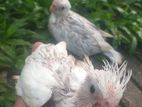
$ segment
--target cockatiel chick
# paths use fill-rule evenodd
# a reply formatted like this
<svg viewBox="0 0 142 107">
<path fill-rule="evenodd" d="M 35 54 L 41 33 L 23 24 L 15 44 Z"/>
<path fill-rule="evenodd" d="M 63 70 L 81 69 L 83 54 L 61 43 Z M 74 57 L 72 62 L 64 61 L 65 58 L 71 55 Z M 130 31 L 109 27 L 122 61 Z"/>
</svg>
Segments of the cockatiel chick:
<svg viewBox="0 0 142 107">
<path fill-rule="evenodd" d="M 119 102 L 122 96 L 127 84 L 130 79 L 132 72 L 130 71 L 126 71 L 126 63 L 123 63 L 120 68 L 115 64 L 111 65 L 107 62 L 103 63 L 105 64 L 102 70 L 94 69 L 92 64 L 88 57 L 85 57 L 83 61 L 75 59 L 74 57 L 67 54 L 66 46 L 65 42 L 61 42 L 56 45 L 50 44 L 42 44 L 29 56 L 26 58 L 25 65 L 21 73 L 21 75 L 16 85 L 17 95 L 22 97 L 29 107 L 40 107 L 50 100 L 54 101 L 56 107 L 115 107 Z"/>
<path fill-rule="evenodd" d="M 50 6 L 51 15 L 49 19 L 49 30 L 57 41 L 59 42 L 61 41 L 65 41 L 67 44 L 67 49 L 72 53 L 77 56 L 81 57 L 81 58 L 85 56 L 83 55 L 91 56 L 98 53 L 102 53 L 108 57 L 112 62 L 117 62 L 115 63 L 121 64 L 122 60 L 122 56 L 116 51 L 112 48 L 112 46 L 105 41 L 104 37 L 110 37 L 110 34 L 107 33 L 99 29 L 92 23 L 88 21 L 88 20 L 76 13 L 71 10 L 71 6 L 69 0 L 53 0 L 51 7 Z"/>
</svg>

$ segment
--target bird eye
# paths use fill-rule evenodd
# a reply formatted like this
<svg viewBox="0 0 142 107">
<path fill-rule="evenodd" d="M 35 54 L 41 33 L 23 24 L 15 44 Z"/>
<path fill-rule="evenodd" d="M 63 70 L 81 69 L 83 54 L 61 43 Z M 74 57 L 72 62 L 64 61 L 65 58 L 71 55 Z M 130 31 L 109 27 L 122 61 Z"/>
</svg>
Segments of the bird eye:
<svg viewBox="0 0 142 107">
<path fill-rule="evenodd" d="M 66 8 L 63 6 L 59 9 L 64 10 Z"/>
<path fill-rule="evenodd" d="M 91 85 L 90 88 L 90 93 L 94 94 L 93 93 L 95 92 L 95 89 L 94 85 Z"/>
</svg>

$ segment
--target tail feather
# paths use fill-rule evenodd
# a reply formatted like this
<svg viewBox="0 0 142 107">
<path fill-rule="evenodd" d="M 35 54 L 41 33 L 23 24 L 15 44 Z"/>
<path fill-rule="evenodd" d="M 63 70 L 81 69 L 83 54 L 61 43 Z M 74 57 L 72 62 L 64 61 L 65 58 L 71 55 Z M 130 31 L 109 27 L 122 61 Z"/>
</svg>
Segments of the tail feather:
<svg viewBox="0 0 142 107">
<path fill-rule="evenodd" d="M 110 50 L 106 52 L 103 53 L 113 62 L 118 63 L 116 64 L 121 64 L 122 62 L 122 55 L 118 52 L 113 49 Z"/>
</svg>

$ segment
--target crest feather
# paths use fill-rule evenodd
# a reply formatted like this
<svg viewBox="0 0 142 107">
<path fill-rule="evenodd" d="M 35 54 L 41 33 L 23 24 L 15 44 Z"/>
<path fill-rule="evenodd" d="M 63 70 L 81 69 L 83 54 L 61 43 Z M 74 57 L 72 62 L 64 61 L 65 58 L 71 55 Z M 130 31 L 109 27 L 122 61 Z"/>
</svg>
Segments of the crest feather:
<svg viewBox="0 0 142 107">
<path fill-rule="evenodd" d="M 103 95 L 107 97 L 114 96 L 117 98 L 115 99 L 121 99 L 121 98 L 123 95 L 124 89 L 125 91 L 126 86 L 130 79 L 132 74 L 132 70 L 127 70 L 127 61 L 124 61 L 120 67 L 119 66 L 117 63 L 113 63 L 111 64 L 107 61 L 103 61 L 104 63 L 103 70 L 100 70 L 100 73 L 105 76 L 100 77 L 102 78 L 99 77 L 99 79 L 101 86 L 100 88 L 103 87 L 103 89 L 101 89 L 103 93 Z"/>
</svg>

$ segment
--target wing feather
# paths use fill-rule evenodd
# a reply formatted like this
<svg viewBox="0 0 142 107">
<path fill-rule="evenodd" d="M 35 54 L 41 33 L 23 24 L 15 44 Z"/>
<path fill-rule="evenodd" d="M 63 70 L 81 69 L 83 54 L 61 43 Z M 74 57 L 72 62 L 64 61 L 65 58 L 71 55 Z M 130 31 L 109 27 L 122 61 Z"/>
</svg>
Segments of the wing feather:
<svg viewBox="0 0 142 107">
<path fill-rule="evenodd" d="M 49 69 L 42 66 L 43 65 L 38 62 L 33 62 L 35 61 L 31 62 L 27 64 L 26 63 L 24 67 L 21 75 L 16 87 L 17 87 L 17 93 L 18 95 L 23 97 L 24 101 L 31 107 L 40 107 L 48 101 L 52 96 L 53 91 L 52 90 L 53 87 L 58 85 L 57 81 L 56 80 L 53 76 L 53 74 Z"/>
</svg>

